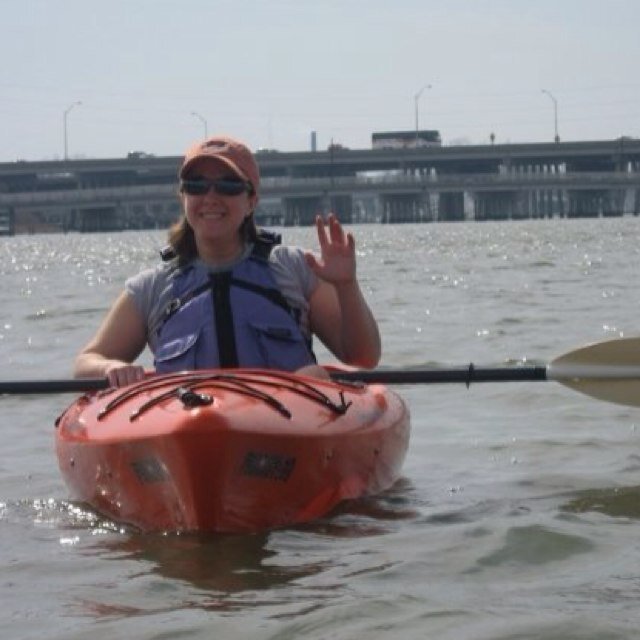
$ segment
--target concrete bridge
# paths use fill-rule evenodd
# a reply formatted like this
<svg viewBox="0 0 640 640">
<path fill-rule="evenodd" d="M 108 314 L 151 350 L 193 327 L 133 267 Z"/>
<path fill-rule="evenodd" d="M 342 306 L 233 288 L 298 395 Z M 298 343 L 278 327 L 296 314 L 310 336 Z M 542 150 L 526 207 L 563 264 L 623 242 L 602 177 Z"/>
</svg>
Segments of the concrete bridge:
<svg viewBox="0 0 640 640">
<path fill-rule="evenodd" d="M 316 213 L 334 210 L 347 222 L 411 222 L 601 216 L 640 213 L 640 140 L 622 139 L 610 141 L 424 148 L 396 150 L 338 150 L 298 153 L 267 152 L 257 154 L 262 176 L 261 201 L 256 216 L 262 224 L 289 225 L 310 224 Z M 180 210 L 177 194 L 177 171 L 181 157 L 138 157 L 119 159 L 0 163 L 0 233 L 52 230 L 75 230 L 86 231 L 165 227 L 178 217 Z"/>
</svg>

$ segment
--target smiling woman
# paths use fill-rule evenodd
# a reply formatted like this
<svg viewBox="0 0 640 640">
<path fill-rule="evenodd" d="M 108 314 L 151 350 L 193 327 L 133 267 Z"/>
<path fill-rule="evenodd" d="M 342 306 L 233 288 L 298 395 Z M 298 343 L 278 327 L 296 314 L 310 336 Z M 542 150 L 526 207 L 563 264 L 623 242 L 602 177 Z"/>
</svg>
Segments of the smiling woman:
<svg viewBox="0 0 640 640">
<path fill-rule="evenodd" d="M 153 353 L 156 371 L 161 372 L 209 368 L 258 367 L 327 375 L 317 364 L 310 344 L 314 333 L 338 359 L 353 366 L 374 367 L 380 359 L 381 347 L 377 324 L 361 292 L 356 275 L 355 241 L 333 214 L 315 219 L 321 256 L 297 248 L 280 245 L 280 236 L 255 227 L 254 212 L 259 197 L 260 173 L 252 152 L 242 143 L 227 136 L 217 136 L 197 143 L 187 150 L 179 174 L 182 215 L 169 232 L 169 246 L 163 253 L 164 263 L 130 278 L 98 331 L 76 359 L 75 374 L 79 377 L 107 376 L 110 385 L 121 386 L 141 380 L 146 371 L 134 362 L 148 344 Z"/>
<path fill-rule="evenodd" d="M 214 138 L 202 143 L 198 143 L 187 152 L 180 174 L 183 199 L 184 217 L 179 223 L 178 232 L 192 233 L 198 256 L 208 264 L 217 265 L 228 263 L 238 258 L 243 251 L 246 242 L 255 240 L 256 234 L 253 222 L 253 211 L 257 202 L 256 188 L 259 184 L 259 171 L 250 151 L 243 145 L 231 139 Z"/>
</svg>

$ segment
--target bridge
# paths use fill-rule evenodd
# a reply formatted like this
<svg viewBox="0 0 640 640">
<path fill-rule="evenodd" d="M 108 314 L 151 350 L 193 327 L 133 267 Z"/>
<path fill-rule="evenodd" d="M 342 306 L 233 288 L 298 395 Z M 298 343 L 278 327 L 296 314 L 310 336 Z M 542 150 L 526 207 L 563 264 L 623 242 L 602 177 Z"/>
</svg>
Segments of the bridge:
<svg viewBox="0 0 640 640">
<path fill-rule="evenodd" d="M 316 152 L 260 152 L 256 155 L 262 175 L 261 198 L 256 217 L 259 223 L 278 225 L 309 225 L 318 212 L 336 211 L 345 222 L 411 222 L 637 215 L 640 211 L 640 139 L 622 138 L 606 141 L 356 150 L 338 149 Z M 182 157 L 139 156 L 126 158 L 0 163 L 0 233 L 71 230 L 88 231 L 152 228 L 165 228 L 181 214 L 177 191 L 177 173 Z"/>
</svg>

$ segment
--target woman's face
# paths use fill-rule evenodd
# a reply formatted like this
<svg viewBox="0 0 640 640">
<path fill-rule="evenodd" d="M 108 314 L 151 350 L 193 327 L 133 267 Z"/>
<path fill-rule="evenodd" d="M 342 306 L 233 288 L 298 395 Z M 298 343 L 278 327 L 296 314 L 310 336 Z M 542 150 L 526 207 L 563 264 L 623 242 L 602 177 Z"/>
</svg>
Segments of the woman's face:
<svg viewBox="0 0 640 640">
<path fill-rule="evenodd" d="M 182 193 L 184 211 L 188 222 L 193 230 L 199 250 L 206 244 L 214 245 L 219 249 L 233 249 L 243 242 L 238 231 L 245 218 L 251 214 L 255 206 L 257 197 L 245 191 L 238 195 L 227 196 L 219 194 L 211 187 L 205 195 L 190 195 L 186 193 Z M 189 172 L 188 179 L 203 178 L 210 180 L 225 178 L 240 179 L 223 163 L 214 159 L 201 159 L 195 163 Z"/>
</svg>

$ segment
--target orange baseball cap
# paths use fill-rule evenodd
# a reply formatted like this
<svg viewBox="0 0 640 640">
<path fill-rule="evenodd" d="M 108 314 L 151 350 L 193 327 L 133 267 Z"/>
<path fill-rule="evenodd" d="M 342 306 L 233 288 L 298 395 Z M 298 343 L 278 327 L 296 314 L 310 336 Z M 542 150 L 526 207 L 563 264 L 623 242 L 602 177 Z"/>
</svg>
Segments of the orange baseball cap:
<svg viewBox="0 0 640 640">
<path fill-rule="evenodd" d="M 205 158 L 217 159 L 227 165 L 237 175 L 251 183 L 256 192 L 260 181 L 259 169 L 252 153 L 248 147 L 236 139 L 225 136 L 214 136 L 199 142 L 190 147 L 186 152 L 182 165 L 179 172 L 179 176 L 182 180 L 196 161 Z"/>
</svg>

